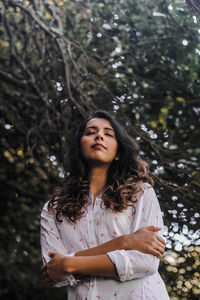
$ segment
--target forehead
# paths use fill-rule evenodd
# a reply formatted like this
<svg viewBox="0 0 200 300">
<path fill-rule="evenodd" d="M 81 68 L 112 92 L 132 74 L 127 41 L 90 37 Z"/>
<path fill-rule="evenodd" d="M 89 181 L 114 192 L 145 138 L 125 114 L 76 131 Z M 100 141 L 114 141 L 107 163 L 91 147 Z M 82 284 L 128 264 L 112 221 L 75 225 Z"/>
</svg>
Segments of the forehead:
<svg viewBox="0 0 200 300">
<path fill-rule="evenodd" d="M 86 129 L 87 128 L 91 126 L 92 126 L 99 128 L 111 128 L 111 129 L 113 128 L 108 120 L 103 118 L 92 118 L 94 119 L 89 120 L 86 125 Z"/>
</svg>

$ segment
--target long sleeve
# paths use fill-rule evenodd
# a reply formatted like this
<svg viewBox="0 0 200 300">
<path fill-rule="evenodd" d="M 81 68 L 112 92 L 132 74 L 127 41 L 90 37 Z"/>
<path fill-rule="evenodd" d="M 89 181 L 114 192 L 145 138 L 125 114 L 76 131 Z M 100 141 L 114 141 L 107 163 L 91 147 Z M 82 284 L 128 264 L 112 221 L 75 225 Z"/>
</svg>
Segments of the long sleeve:
<svg viewBox="0 0 200 300">
<path fill-rule="evenodd" d="M 129 206 L 125 211 L 116 213 L 103 207 L 101 196 L 97 197 L 94 205 L 90 200 L 87 210 L 80 220 L 73 224 L 65 220 L 61 223 L 56 220 L 54 211 L 48 211 L 48 203 L 44 206 L 41 216 L 41 242 L 43 262 L 49 261 L 48 251 L 55 251 L 71 256 L 76 252 L 98 246 L 119 236 L 131 233 L 136 231 L 140 228 L 145 226 L 152 225 L 163 226 L 161 213 L 157 199 L 153 190 L 145 185 L 143 189 L 144 193 L 139 195 L 136 205 L 136 214 L 132 214 L 132 208 Z M 156 299 L 169 300 L 165 286 L 158 272 L 156 272 L 159 262 L 156 257 L 136 251 L 115 251 L 107 253 L 115 265 L 120 278 L 121 282 L 114 279 L 100 276 L 89 276 L 75 285 L 71 279 L 71 286 L 69 279 L 56 285 L 58 286 L 67 285 L 68 299 L 72 300 L 79 299 L 86 299 L 90 300 L 97 299 L 121 299 L 132 300 L 139 299 L 143 300 L 150 299 Z M 137 278 L 137 280 L 129 280 Z M 147 275 L 154 274 L 151 276 Z"/>
<path fill-rule="evenodd" d="M 42 259 L 44 264 L 48 262 L 50 258 L 48 254 L 51 250 L 51 252 L 56 252 L 62 254 L 66 256 L 74 256 L 75 253 L 68 253 L 62 242 L 56 221 L 55 216 L 53 212 L 48 210 L 48 201 L 44 206 L 41 213 L 41 237 L 40 235 L 41 241 L 41 251 Z M 79 281 L 76 281 L 73 275 L 69 275 L 67 279 L 67 280 L 61 282 L 56 285 L 58 287 L 66 285 L 73 285 L 77 283 Z"/>
<path fill-rule="evenodd" d="M 159 263 L 159 259 L 152 255 L 143 253 L 136 250 L 118 250 L 107 253 L 112 261 L 115 265 L 119 276 L 120 281 L 125 281 L 140 278 L 154 274 L 158 269 Z M 136 213 L 133 217 L 132 232 L 134 232 L 143 227 L 155 225 L 153 226 L 164 227 L 163 223 L 160 207 L 155 193 L 153 188 L 146 184 L 144 192 L 142 196 L 138 200 L 136 207 Z M 162 236 L 162 231 L 158 234 Z"/>
</svg>

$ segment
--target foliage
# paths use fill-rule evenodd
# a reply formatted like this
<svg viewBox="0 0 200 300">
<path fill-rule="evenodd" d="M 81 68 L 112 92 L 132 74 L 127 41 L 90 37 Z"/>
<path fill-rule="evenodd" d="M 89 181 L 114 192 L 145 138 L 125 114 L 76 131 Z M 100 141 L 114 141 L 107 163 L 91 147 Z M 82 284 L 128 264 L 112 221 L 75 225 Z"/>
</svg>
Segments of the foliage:
<svg viewBox="0 0 200 300">
<path fill-rule="evenodd" d="M 139 1 L 121 0 L 87 0 L 43 0 L 23 1 L 6 0 L 1 3 L 0 53 L 1 144 L 1 159 L 0 184 L 2 193 L 1 210 L 1 236 L 0 263 L 2 271 L 0 297 L 4 299 L 34 299 L 36 294 L 38 299 L 43 299 L 46 295 L 50 299 L 64 294 L 65 290 L 51 292 L 41 282 L 39 272 L 41 262 L 39 247 L 39 217 L 41 208 L 60 179 L 64 178 L 67 167 L 65 163 L 69 140 L 77 124 L 91 112 L 98 108 L 104 108 L 112 113 L 140 143 L 142 156 L 150 163 L 156 189 L 164 215 L 165 223 L 169 231 L 167 235 L 167 251 L 161 269 L 172 299 L 198 299 L 200 292 L 199 267 L 199 217 L 200 175 L 199 161 L 200 155 L 199 125 L 200 111 L 200 94 L 199 63 L 200 49 L 199 35 L 200 31 L 199 20 L 200 7 L 198 1 L 144 0 Z"/>
</svg>

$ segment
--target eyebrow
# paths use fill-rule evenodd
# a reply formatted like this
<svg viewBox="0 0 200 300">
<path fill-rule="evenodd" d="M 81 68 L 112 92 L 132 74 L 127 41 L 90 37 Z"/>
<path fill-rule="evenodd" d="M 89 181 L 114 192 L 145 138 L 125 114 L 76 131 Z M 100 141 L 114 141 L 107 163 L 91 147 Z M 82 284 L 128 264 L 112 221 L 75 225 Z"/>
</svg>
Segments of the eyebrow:
<svg viewBox="0 0 200 300">
<path fill-rule="evenodd" d="M 96 126 L 89 126 L 85 129 L 88 129 L 93 128 L 94 129 L 98 129 L 98 127 Z M 110 130 L 114 131 L 114 129 L 109 127 L 104 127 L 105 130 Z"/>
</svg>

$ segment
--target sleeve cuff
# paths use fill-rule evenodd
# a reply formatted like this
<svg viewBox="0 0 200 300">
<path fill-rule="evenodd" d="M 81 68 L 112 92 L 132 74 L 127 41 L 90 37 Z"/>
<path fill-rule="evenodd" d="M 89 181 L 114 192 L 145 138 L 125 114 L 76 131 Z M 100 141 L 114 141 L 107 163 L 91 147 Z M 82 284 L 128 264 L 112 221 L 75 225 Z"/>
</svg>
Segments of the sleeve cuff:
<svg viewBox="0 0 200 300">
<path fill-rule="evenodd" d="M 128 258 L 125 250 L 116 250 L 114 251 L 108 252 L 107 254 L 115 266 L 119 277 L 120 282 L 121 281 L 126 281 L 127 279 L 127 278 L 128 273 L 131 278 L 131 271 L 129 267 L 130 263 L 127 261 L 126 263 L 126 261 Z M 131 279 L 130 277 L 129 281 Z"/>
<path fill-rule="evenodd" d="M 80 280 L 76 280 L 74 276 L 71 274 L 67 277 L 67 279 L 56 284 L 55 287 L 59 287 L 68 286 L 74 287 L 78 285 L 77 284 L 81 281 Z"/>
</svg>

